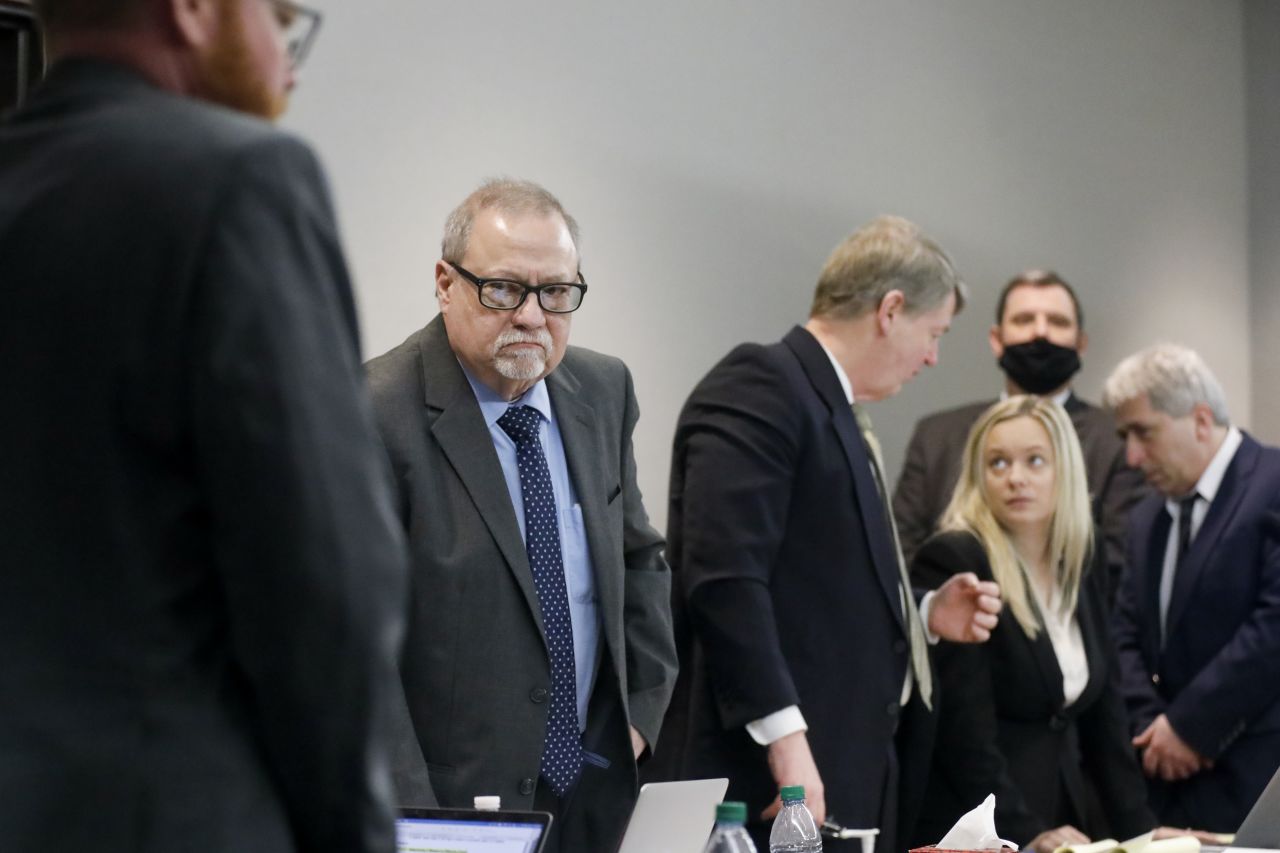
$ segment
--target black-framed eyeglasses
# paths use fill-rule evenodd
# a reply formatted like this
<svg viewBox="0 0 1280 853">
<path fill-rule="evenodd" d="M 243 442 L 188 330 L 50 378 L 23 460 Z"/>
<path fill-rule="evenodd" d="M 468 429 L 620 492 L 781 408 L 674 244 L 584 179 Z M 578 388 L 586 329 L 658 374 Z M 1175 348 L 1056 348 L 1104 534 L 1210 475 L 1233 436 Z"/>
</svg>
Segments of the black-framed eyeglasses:
<svg viewBox="0 0 1280 853">
<path fill-rule="evenodd" d="M 285 46 L 292 67 L 295 71 L 302 65 L 318 34 L 322 20 L 322 14 L 318 11 L 289 0 L 266 0 L 274 9 L 278 23 L 282 29 Z"/>
<path fill-rule="evenodd" d="M 580 307 L 588 286 L 579 271 L 577 282 L 556 282 L 537 285 L 531 285 L 507 279 L 495 278 L 480 278 L 454 262 L 448 265 L 477 288 L 479 300 L 483 306 L 498 310 L 515 310 L 521 307 L 530 293 L 535 293 L 541 310 L 551 313 L 572 313 Z"/>
</svg>

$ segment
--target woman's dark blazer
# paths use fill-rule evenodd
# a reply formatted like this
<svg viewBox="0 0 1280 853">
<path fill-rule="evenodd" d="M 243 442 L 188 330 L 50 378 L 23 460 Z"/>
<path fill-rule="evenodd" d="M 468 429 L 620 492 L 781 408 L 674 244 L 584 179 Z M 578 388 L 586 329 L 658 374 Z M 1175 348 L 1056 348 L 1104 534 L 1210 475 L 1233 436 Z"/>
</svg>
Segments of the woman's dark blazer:
<svg viewBox="0 0 1280 853">
<path fill-rule="evenodd" d="M 990 792 L 996 794 L 996 827 L 1001 836 L 1024 845 L 1043 831 L 1069 822 L 1094 839 L 1110 836 L 1125 839 L 1152 829 L 1156 822 L 1147 807 L 1145 781 L 1129 741 L 1127 721 L 1118 686 L 1118 669 L 1105 606 L 1105 565 L 1099 548 L 1082 581 L 1077 612 L 1089 667 L 1089 679 L 1083 694 L 1070 706 L 1064 707 L 1062 675 L 1046 630 L 1031 640 L 1006 608 L 988 643 L 977 645 L 940 644 L 934 651 L 939 691 L 938 735 L 926 800 L 913 840 L 935 844 L 960 816 L 978 805 Z M 912 580 L 916 586 L 934 590 L 954 573 L 972 571 L 982 580 L 993 580 L 989 559 L 977 538 L 966 532 L 943 532 L 926 541 L 912 563 Z"/>
</svg>

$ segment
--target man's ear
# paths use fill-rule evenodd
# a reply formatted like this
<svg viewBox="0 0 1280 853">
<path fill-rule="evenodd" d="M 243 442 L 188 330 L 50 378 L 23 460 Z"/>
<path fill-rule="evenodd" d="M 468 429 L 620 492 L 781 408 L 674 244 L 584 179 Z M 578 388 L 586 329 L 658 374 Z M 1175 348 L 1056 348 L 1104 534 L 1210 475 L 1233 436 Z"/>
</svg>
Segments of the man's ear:
<svg viewBox="0 0 1280 853">
<path fill-rule="evenodd" d="M 186 47 L 202 50 L 208 47 L 216 39 L 219 20 L 219 5 L 224 2 L 236 2 L 236 0 L 154 0 L 154 4 L 161 10 L 166 28 L 180 43 Z"/>
<path fill-rule="evenodd" d="M 1198 403 L 1193 406 L 1191 415 L 1193 419 L 1195 432 L 1197 439 L 1203 441 L 1207 440 L 1216 425 L 1212 410 L 1208 404 Z"/>
<path fill-rule="evenodd" d="M 451 302 L 454 292 L 452 286 L 453 282 L 449 268 L 443 260 L 438 260 L 435 269 L 435 293 L 441 312 L 446 312 Z"/>
<path fill-rule="evenodd" d="M 1078 333 L 1078 343 L 1076 348 L 1078 355 L 1083 356 L 1087 349 L 1089 341 L 1087 333 L 1082 328 Z"/>
<path fill-rule="evenodd" d="M 899 318 L 905 309 L 905 297 L 900 290 L 895 289 L 887 292 L 882 298 L 877 309 L 877 324 L 881 333 L 887 334 L 894 321 Z"/>
<path fill-rule="evenodd" d="M 994 357 L 998 360 L 1003 357 L 1004 345 L 1001 338 L 1000 327 L 998 324 L 993 324 L 989 330 L 988 338 L 990 347 Z"/>
</svg>

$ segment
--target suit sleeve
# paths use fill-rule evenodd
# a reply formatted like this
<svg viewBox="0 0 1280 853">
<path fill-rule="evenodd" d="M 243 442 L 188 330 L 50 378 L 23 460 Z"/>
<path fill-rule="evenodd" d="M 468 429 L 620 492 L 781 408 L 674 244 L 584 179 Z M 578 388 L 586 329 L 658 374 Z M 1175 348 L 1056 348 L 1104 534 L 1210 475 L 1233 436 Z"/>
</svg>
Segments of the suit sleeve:
<svg viewBox="0 0 1280 853">
<path fill-rule="evenodd" d="M 1127 550 L 1128 520 L 1130 511 L 1149 491 L 1139 470 L 1128 466 L 1125 460 L 1123 443 L 1111 442 L 1116 448 L 1104 481 L 1100 486 L 1096 499 L 1095 513 L 1102 536 L 1105 559 L 1106 600 L 1111 607 L 1117 597 Z"/>
<path fill-rule="evenodd" d="M 1145 729 L 1156 717 L 1165 712 L 1166 702 L 1157 691 L 1142 650 L 1144 627 L 1143 595 L 1140 587 L 1141 573 L 1138 569 L 1137 543 L 1131 539 L 1126 548 L 1127 569 L 1122 572 L 1112 617 L 1112 634 L 1116 650 L 1120 691 L 1126 706 L 1132 734 L 1136 735 Z"/>
<path fill-rule="evenodd" d="M 1178 694 L 1166 712 L 1172 727 L 1186 742 L 1207 758 L 1217 758 L 1244 732 L 1250 721 L 1280 698 L 1280 504 L 1274 497 L 1269 512 L 1262 518 L 1256 547 L 1227 569 L 1247 571 L 1247 562 L 1256 560 L 1258 581 L 1255 608 L 1231 639 Z"/>
<path fill-rule="evenodd" d="M 677 464 L 683 465 L 683 492 L 672 497 L 682 508 L 682 545 L 681 582 L 691 625 L 705 654 L 712 692 L 724 727 L 730 731 L 800 702 L 781 646 L 770 591 L 770 581 L 785 530 L 798 447 L 799 407 L 779 367 L 767 359 L 762 348 L 736 350 L 704 379 L 688 401 L 677 439 Z"/>
<path fill-rule="evenodd" d="M 960 799 L 978 804 L 988 793 L 995 793 L 997 807 L 996 824 L 1001 832 L 1024 844 L 1049 827 L 1027 807 L 1020 788 L 1010 775 L 997 739 L 998 727 L 991 656 L 986 644 L 941 643 L 934 650 L 939 699 L 938 728 L 932 772 L 943 774 L 952 790 L 966 792 Z M 927 541 L 918 552 L 910 570 L 913 582 L 918 588 L 937 589 L 955 573 L 972 571 L 982 580 L 992 580 L 990 568 L 978 542 L 966 534 L 943 534 Z M 1003 624 L 996 630 L 1021 630 L 1014 622 L 1007 625 Z"/>
<path fill-rule="evenodd" d="M 1156 821 L 1146 804 L 1146 783 L 1130 740 L 1127 715 L 1121 695 L 1118 661 L 1107 618 L 1106 599 L 1108 583 L 1106 554 L 1100 549 L 1082 587 L 1081 598 L 1089 597 L 1089 605 L 1097 615 L 1093 621 L 1099 633 L 1094 642 L 1106 661 L 1105 686 L 1100 696 L 1080 717 L 1078 722 L 1083 762 L 1099 794 L 1112 831 L 1118 838 L 1132 838 L 1156 827 Z"/>
<path fill-rule="evenodd" d="M 919 423 L 913 431 L 906 452 L 903 467 L 893 494 L 893 511 L 904 559 L 909 566 L 916 552 L 928 537 L 932 535 L 938 520 L 929 509 L 928 496 L 931 490 L 939 487 L 936 482 L 931 482 L 926 443 Z"/>
<path fill-rule="evenodd" d="M 624 626 L 627 664 L 628 706 L 631 723 L 641 734 L 651 749 L 656 746 L 659 730 L 674 688 L 677 671 L 677 659 L 670 608 L 671 574 L 662 553 L 664 538 L 650 524 L 638 486 L 632 435 L 639 416 L 631 374 L 625 371 L 625 408 L 623 421 L 620 468 L 622 475 L 621 492 L 612 499 L 623 501 L 623 543 L 625 574 Z"/>
<path fill-rule="evenodd" d="M 389 765 L 398 655 L 405 621 L 406 561 L 389 494 L 388 478 L 363 387 L 351 291 L 319 167 L 303 144 L 276 136 L 241 153 L 210 225 L 190 315 L 190 413 L 197 459 L 214 537 L 210 544 L 227 604 L 233 661 L 253 698 L 249 713 L 302 849 L 313 851 L 391 851 L 394 841 Z"/>
</svg>

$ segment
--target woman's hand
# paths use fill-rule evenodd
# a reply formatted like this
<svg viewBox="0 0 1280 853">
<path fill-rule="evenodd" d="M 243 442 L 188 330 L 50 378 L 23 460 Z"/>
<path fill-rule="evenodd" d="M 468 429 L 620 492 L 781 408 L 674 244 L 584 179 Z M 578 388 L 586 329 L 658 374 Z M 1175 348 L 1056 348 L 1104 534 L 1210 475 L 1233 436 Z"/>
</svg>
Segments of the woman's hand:
<svg viewBox="0 0 1280 853">
<path fill-rule="evenodd" d="M 1220 834 L 1196 829 L 1162 826 L 1155 829 L 1153 835 L 1153 840 L 1159 840 L 1171 838 L 1188 836 L 1193 837 L 1205 845 L 1220 846 L 1228 846 L 1230 837 Z"/>
<path fill-rule="evenodd" d="M 1042 832 L 1022 849 L 1036 853 L 1051 853 L 1061 847 L 1090 843 L 1090 838 L 1071 825 L 1065 825 Z"/>
</svg>

